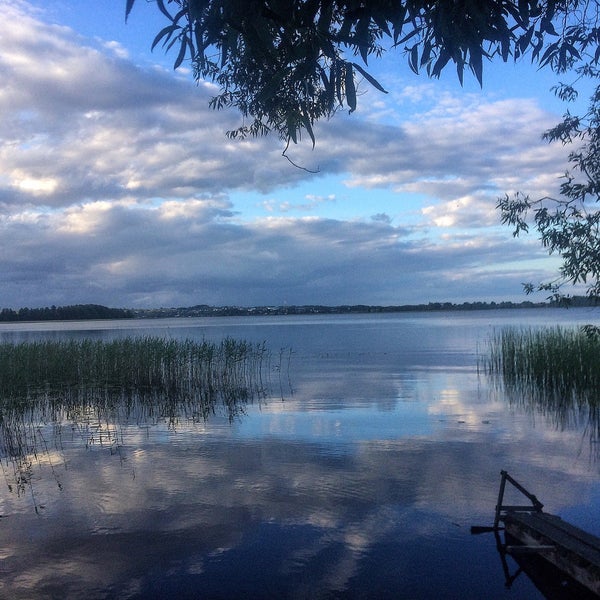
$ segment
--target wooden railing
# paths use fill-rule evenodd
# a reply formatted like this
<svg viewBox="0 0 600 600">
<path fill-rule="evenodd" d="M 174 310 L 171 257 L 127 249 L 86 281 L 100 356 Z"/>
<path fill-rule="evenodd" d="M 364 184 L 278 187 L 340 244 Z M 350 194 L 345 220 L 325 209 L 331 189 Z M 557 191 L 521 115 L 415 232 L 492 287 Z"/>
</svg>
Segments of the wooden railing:
<svg viewBox="0 0 600 600">
<path fill-rule="evenodd" d="M 504 470 L 501 470 L 501 480 L 497 504 L 495 514 L 494 529 L 499 529 L 499 523 L 507 512 L 542 512 L 543 504 L 538 500 L 536 496 L 528 491 Z M 520 492 L 531 501 L 531 505 L 504 505 L 504 496 L 507 482 L 511 484 Z"/>
</svg>

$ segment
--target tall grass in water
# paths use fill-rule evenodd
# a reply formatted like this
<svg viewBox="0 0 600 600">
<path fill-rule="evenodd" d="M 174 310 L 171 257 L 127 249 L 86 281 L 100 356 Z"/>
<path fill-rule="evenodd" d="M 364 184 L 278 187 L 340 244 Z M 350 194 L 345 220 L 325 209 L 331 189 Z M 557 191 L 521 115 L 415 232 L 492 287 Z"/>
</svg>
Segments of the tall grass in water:
<svg viewBox="0 0 600 600">
<path fill-rule="evenodd" d="M 177 340 L 149 337 L 108 341 L 78 340 L 25 342 L 17 344 L 6 343 L 0 344 L 0 415 L 9 407 L 26 406 L 54 399 L 65 405 L 87 403 L 84 398 L 120 402 L 123 398 L 169 402 L 177 404 L 195 402 L 206 413 L 219 401 L 232 408 L 236 403 L 246 401 L 262 393 L 264 369 L 268 360 L 268 352 L 263 344 L 253 344 L 228 338 L 217 344 L 205 341 Z"/>
<path fill-rule="evenodd" d="M 107 447 L 122 458 L 123 426 L 133 424 L 145 428 L 161 422 L 174 429 L 182 422 L 201 423 L 219 411 L 231 421 L 243 412 L 248 401 L 265 398 L 269 383 L 267 371 L 270 367 L 270 354 L 264 344 L 255 344 L 228 338 L 219 343 L 145 337 L 105 341 L 82 340 L 42 341 L 0 344 L 0 463 L 9 488 L 19 494 L 30 493 L 37 512 L 40 507 L 31 484 L 34 464 L 50 460 L 45 436 L 51 428 L 54 448 L 60 450 L 64 423 L 69 436 L 76 436 L 85 447 Z"/>
<path fill-rule="evenodd" d="M 525 329 L 507 328 L 495 333 L 490 342 L 490 350 L 486 365 L 488 373 L 504 386 L 510 401 L 548 416 L 561 428 L 584 424 L 595 441 L 600 437 L 600 336 L 594 333 L 592 328 L 572 329 L 557 326 L 539 329 Z"/>
<path fill-rule="evenodd" d="M 267 352 L 264 345 L 226 338 L 219 344 L 202 341 L 164 339 L 156 337 L 118 339 L 111 341 L 78 340 L 25 342 L 17 344 L 7 343 L 0 344 L 0 393 L 4 394 L 15 390 L 20 391 L 48 385 L 108 385 L 140 388 L 157 386 L 167 389 L 194 382 L 213 384 L 226 369 L 229 378 L 239 377 L 242 373 L 249 374 L 259 367 Z"/>
</svg>

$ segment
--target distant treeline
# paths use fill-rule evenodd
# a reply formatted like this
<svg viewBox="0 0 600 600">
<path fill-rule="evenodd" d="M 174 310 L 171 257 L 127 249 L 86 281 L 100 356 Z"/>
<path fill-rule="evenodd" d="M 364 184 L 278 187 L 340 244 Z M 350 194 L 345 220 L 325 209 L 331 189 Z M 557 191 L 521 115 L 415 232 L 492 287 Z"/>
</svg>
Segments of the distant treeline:
<svg viewBox="0 0 600 600">
<path fill-rule="evenodd" d="M 125 318 L 131 318 L 135 317 L 134 313 L 130 310 L 125 309 L 109 308 L 104 306 L 93 304 L 85 304 L 83 305 L 62 306 L 60 307 L 55 306 L 40 308 L 21 308 L 17 310 L 6 308 L 0 309 L 0 321 L 7 322 L 30 321 L 73 320 L 116 319 Z"/>
<path fill-rule="evenodd" d="M 134 309 L 135 316 L 139 318 L 205 317 L 212 316 L 250 316 L 283 315 L 324 314 L 349 314 L 442 311 L 462 311 L 554 307 L 562 305 L 571 306 L 585 306 L 598 305 L 588 297 L 573 297 L 562 303 L 552 302 L 537 302 L 525 301 L 516 303 L 508 301 L 498 302 L 466 302 L 459 304 L 448 302 L 436 302 L 425 304 L 380 306 L 366 305 L 341 305 L 337 306 L 315 305 L 258 306 L 254 307 L 224 306 L 218 307 L 206 305 L 200 305 L 189 307 L 149 309 Z"/>
<path fill-rule="evenodd" d="M 199 305 L 189 307 L 145 309 L 129 309 L 109 308 L 101 305 L 89 304 L 58 307 L 7 309 L 0 310 L 0 322 L 15 321 L 80 320 L 135 318 L 166 318 L 189 317 L 291 315 L 320 314 L 354 314 L 408 312 L 491 310 L 504 309 L 543 308 L 561 306 L 598 306 L 598 300 L 583 296 L 576 296 L 565 299 L 560 302 L 533 302 L 529 301 L 517 302 L 506 301 L 498 302 L 466 302 L 458 304 L 449 302 L 433 302 L 426 304 L 396 305 L 385 306 L 371 305 L 340 305 L 336 306 L 314 305 L 257 306 L 253 307 Z"/>
</svg>

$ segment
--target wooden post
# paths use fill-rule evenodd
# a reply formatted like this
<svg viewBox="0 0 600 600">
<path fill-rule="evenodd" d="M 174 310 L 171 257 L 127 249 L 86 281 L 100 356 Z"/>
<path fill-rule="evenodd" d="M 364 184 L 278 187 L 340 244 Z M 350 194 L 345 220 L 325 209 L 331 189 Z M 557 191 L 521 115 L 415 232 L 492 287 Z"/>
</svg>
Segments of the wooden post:
<svg viewBox="0 0 600 600">
<path fill-rule="evenodd" d="M 535 495 L 530 493 L 505 471 L 501 473 L 503 473 L 508 481 L 517 489 L 527 497 L 532 502 L 533 506 L 537 512 L 541 512 L 543 505 L 537 498 Z"/>
<path fill-rule="evenodd" d="M 531 511 L 532 509 L 537 512 L 541 512 L 543 508 L 543 504 L 538 500 L 536 496 L 528 491 L 504 470 L 501 470 L 501 481 L 495 515 L 494 525 L 494 529 L 498 529 L 503 510 L 527 511 Z M 531 501 L 532 506 L 508 506 L 503 504 L 505 490 L 507 481 L 511 483 L 514 487 Z"/>
<path fill-rule="evenodd" d="M 494 527 L 497 530 L 499 526 L 500 516 L 502 508 L 507 476 L 509 475 L 505 470 L 501 470 L 501 480 L 498 498 L 495 514 Z"/>
</svg>

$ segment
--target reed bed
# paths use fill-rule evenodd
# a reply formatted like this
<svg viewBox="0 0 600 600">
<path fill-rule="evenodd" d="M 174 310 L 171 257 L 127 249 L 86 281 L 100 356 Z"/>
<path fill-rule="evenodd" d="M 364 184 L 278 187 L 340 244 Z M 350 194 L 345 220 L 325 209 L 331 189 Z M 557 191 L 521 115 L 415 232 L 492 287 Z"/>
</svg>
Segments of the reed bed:
<svg viewBox="0 0 600 600">
<path fill-rule="evenodd" d="M 175 430 L 181 423 L 202 423 L 217 413 L 232 421 L 244 412 L 248 402 L 266 397 L 269 384 L 270 354 L 264 345 L 226 338 L 219 343 L 144 337 L 106 341 L 82 340 L 42 341 L 0 344 L 0 465 L 9 490 L 18 494 L 30 494 L 36 513 L 42 508 L 33 486 L 34 469 L 44 464 L 51 469 L 59 489 L 60 479 L 51 460 L 53 452 L 61 455 L 64 436 L 87 448 L 104 448 L 124 459 L 124 432 L 130 424 L 136 430 L 161 424 Z"/>
<path fill-rule="evenodd" d="M 41 400 L 58 399 L 63 405 L 86 406 L 91 399 L 108 401 L 141 400 L 148 399 L 179 403 L 191 400 L 209 405 L 219 400 L 229 403 L 246 400 L 261 392 L 263 385 L 263 375 L 269 356 L 264 344 L 258 344 L 227 338 L 219 343 L 167 339 L 154 337 L 116 339 L 112 341 L 79 340 L 45 341 L 0 344 L 0 411 L 10 406 L 30 406 Z"/>
<path fill-rule="evenodd" d="M 501 383 L 511 402 L 537 411 L 552 418 L 556 425 L 564 428 L 574 425 L 579 426 L 583 423 L 597 440 L 600 429 L 598 414 L 600 410 L 600 336 L 595 334 L 587 327 L 579 329 L 556 326 L 538 329 L 506 328 L 495 333 L 490 341 L 490 349 L 486 364 L 487 373 Z"/>
<path fill-rule="evenodd" d="M 6 343 L 0 344 L 0 391 L 5 392 L 14 386 L 31 388 L 36 386 L 74 384 L 80 385 L 99 384 L 139 387 L 161 386 L 167 389 L 184 381 L 203 380 L 212 382 L 219 371 L 228 368 L 230 376 L 235 377 L 241 370 L 256 366 L 256 360 L 262 361 L 265 353 L 264 346 L 227 338 L 218 344 L 201 341 L 164 339 L 156 337 L 118 339 L 111 341 L 77 340 L 24 342 L 18 344 Z"/>
</svg>

